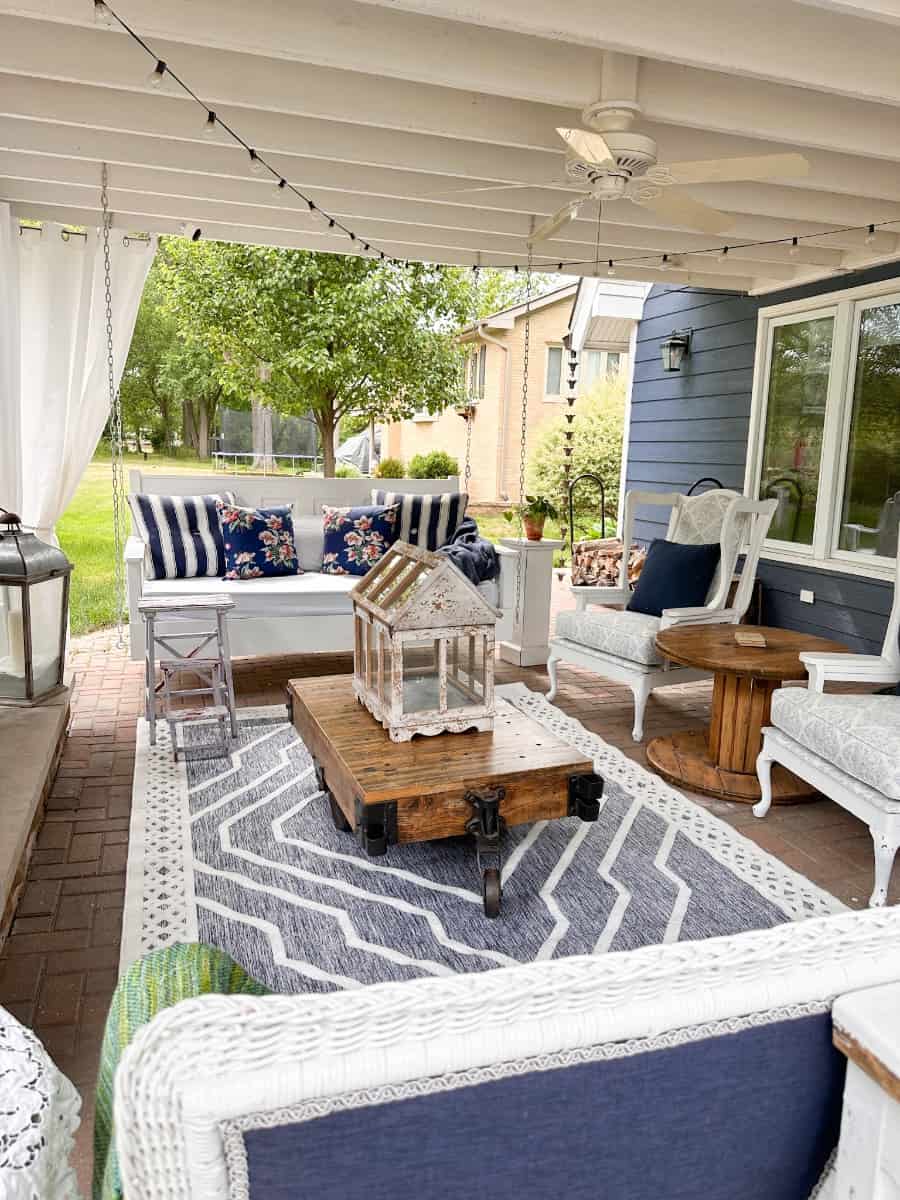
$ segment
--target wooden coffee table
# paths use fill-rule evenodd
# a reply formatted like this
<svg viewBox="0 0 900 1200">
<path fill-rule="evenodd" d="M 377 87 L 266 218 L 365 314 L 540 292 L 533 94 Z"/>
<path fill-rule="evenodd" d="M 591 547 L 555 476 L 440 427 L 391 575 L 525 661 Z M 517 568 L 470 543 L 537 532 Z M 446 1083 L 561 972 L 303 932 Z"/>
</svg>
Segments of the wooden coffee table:
<svg viewBox="0 0 900 1200">
<path fill-rule="evenodd" d="M 404 743 L 392 742 L 388 733 L 354 697 L 351 675 L 342 675 L 290 681 L 288 688 L 293 723 L 316 764 L 320 787 L 329 794 L 333 820 L 338 829 L 354 833 L 369 855 L 384 855 L 390 845 L 472 834 L 474 838 L 487 916 L 500 914 L 500 861 L 502 833 L 509 826 L 570 816 L 596 821 L 603 782 L 593 773 L 593 762 L 499 696 L 493 732 L 445 733 Z"/>
<path fill-rule="evenodd" d="M 654 738 L 647 746 L 647 759 L 656 771 L 679 787 L 752 805 L 761 797 L 755 768 L 762 741 L 761 729 L 770 721 L 772 693 L 785 681 L 807 679 L 807 672 L 798 655 L 804 652 L 848 652 L 848 647 L 828 639 L 765 626 L 701 625 L 662 630 L 655 641 L 663 656 L 679 664 L 714 671 L 714 687 L 710 729 Z M 773 803 L 780 804 L 804 802 L 818 795 L 811 786 L 778 764 L 772 770 Z M 733 640 L 736 628 L 761 632 L 768 642 L 765 648 L 742 647 Z"/>
</svg>

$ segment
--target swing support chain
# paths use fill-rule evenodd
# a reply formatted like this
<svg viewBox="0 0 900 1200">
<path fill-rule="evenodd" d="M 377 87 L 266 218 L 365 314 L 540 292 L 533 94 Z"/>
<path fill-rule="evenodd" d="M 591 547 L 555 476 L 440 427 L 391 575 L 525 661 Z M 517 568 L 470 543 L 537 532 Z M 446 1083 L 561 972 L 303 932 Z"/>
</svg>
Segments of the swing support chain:
<svg viewBox="0 0 900 1200">
<path fill-rule="evenodd" d="M 525 490 L 529 370 L 530 344 L 530 324 L 533 278 L 533 249 L 530 241 L 528 247 L 526 283 L 526 301 L 523 343 L 523 368 L 520 441 L 518 527 L 520 541 L 524 539 L 524 529 L 523 508 L 525 501 Z M 523 553 L 520 549 L 517 560 L 514 627 L 519 628 L 521 621 L 521 602 L 523 563 Z"/>
<path fill-rule="evenodd" d="M 123 613 L 125 606 L 124 540 L 125 489 L 124 476 L 124 449 L 121 398 L 115 382 L 110 238 L 111 222 L 108 193 L 108 165 L 104 162 L 101 168 L 102 239 L 104 270 L 107 379 L 109 398 L 109 424 L 111 448 L 114 560 L 114 600 L 116 612 L 117 648 L 124 648 L 125 644 Z"/>
</svg>

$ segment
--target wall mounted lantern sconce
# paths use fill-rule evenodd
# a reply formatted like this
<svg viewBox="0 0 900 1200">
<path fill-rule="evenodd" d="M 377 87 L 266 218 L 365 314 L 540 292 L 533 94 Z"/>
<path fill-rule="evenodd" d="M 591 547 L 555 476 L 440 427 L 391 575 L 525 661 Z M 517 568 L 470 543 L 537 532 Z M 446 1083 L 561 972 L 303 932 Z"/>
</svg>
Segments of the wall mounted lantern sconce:
<svg viewBox="0 0 900 1200">
<path fill-rule="evenodd" d="M 662 367 L 665 372 L 680 372 L 684 358 L 689 355 L 692 335 L 692 330 L 676 330 L 667 338 L 661 342 Z"/>
</svg>

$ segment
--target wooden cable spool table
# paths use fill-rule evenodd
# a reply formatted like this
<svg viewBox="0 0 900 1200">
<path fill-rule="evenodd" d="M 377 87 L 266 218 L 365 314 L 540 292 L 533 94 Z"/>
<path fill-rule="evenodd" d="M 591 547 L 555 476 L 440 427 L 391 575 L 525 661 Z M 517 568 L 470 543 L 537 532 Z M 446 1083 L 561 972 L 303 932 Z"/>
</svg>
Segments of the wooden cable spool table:
<svg viewBox="0 0 900 1200">
<path fill-rule="evenodd" d="M 669 628 L 658 633 L 655 643 L 663 657 L 682 665 L 709 670 L 715 674 L 710 728 L 654 738 L 647 746 L 647 760 L 658 773 L 681 788 L 751 805 L 761 797 L 755 765 L 762 743 L 762 728 L 770 722 L 772 693 L 786 681 L 805 680 L 808 672 L 798 656 L 805 652 L 848 652 L 848 647 L 831 640 L 782 629 L 761 626 L 699 625 Z M 815 789 L 788 770 L 776 764 L 772 771 L 773 804 L 799 803 L 816 798 Z M 766 639 L 766 647 L 741 646 L 735 640 L 735 630 L 760 632 Z"/>
</svg>

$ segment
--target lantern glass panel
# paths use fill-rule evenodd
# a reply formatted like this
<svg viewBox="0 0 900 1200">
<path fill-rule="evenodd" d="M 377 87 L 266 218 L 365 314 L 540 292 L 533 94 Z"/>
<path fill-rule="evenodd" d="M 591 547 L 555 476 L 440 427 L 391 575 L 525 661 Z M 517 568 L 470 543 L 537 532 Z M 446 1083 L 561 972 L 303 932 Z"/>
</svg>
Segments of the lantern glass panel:
<svg viewBox="0 0 900 1200">
<path fill-rule="evenodd" d="M 437 639 L 427 639 L 404 641 L 402 659 L 403 665 L 403 713 L 411 713 L 438 710 L 440 700 L 439 659 L 439 644 Z"/>
<path fill-rule="evenodd" d="M 485 638 L 480 635 L 462 636 L 452 639 L 448 652 L 448 707 L 454 708 L 482 704 L 484 700 L 485 684 L 485 661 L 484 652 Z"/>
<path fill-rule="evenodd" d="M 56 577 L 33 584 L 29 590 L 33 668 L 33 687 L 36 695 L 52 689 L 60 683 L 60 660 L 65 582 L 64 577 Z"/>
<path fill-rule="evenodd" d="M 0 585 L 0 699 L 22 700 L 26 698 L 26 663 L 22 601 L 22 588 Z"/>
</svg>

